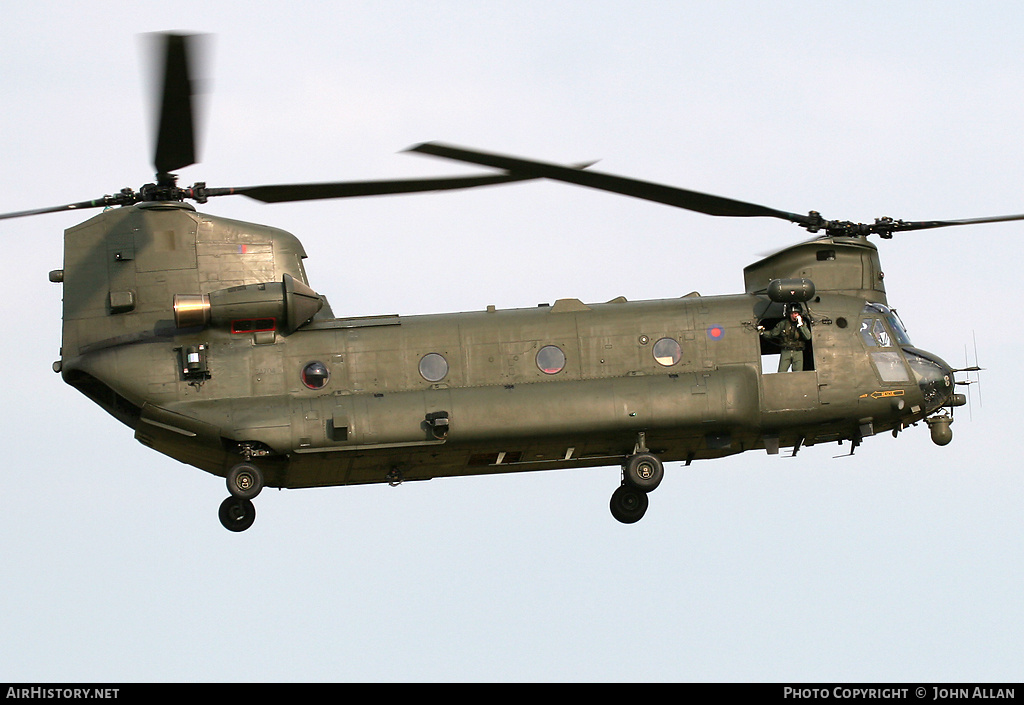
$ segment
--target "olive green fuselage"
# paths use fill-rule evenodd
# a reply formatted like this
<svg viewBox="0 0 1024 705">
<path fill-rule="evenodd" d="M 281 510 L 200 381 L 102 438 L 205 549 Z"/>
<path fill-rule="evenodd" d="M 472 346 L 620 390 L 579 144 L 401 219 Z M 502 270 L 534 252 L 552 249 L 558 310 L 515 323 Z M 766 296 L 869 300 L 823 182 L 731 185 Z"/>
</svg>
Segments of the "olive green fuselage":
<svg viewBox="0 0 1024 705">
<path fill-rule="evenodd" d="M 615 465 L 644 445 L 667 462 L 712 458 L 747 451 L 855 439 L 918 421 L 934 409 L 900 345 L 888 339 L 871 344 L 862 331 L 865 319 L 891 326 L 883 313 L 865 313 L 867 303 L 886 304 L 875 248 L 855 241 L 796 246 L 747 269 L 744 294 L 631 302 L 623 299 L 597 304 L 565 299 L 537 308 L 398 317 L 336 318 L 326 304 L 308 322 L 297 320 L 280 293 L 290 278 L 307 285 L 299 241 L 281 230 L 204 215 L 179 204 L 145 204 L 108 211 L 65 233 L 63 377 L 132 428 L 138 440 L 181 461 L 221 476 L 246 453 L 257 455 L 269 486 L 304 487 L 526 470 Z M 781 305 L 763 294 L 770 280 L 807 276 L 818 291 L 804 306 L 814 331 L 804 372 L 774 374 L 776 350 L 758 334 L 757 325 L 782 318 Z M 171 305 L 176 294 L 236 302 L 205 325 L 183 324 Z"/>
</svg>

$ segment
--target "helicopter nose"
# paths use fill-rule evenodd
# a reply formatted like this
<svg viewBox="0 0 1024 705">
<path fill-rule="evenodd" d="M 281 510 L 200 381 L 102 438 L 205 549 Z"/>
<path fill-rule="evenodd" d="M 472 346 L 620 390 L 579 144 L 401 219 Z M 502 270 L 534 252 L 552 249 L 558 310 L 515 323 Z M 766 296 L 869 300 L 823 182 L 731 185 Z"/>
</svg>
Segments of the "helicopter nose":
<svg viewBox="0 0 1024 705">
<path fill-rule="evenodd" d="M 930 414 L 945 405 L 952 400 L 955 381 L 953 370 L 949 365 L 936 355 L 916 348 L 904 348 L 904 352 L 923 395 L 926 414 Z"/>
</svg>

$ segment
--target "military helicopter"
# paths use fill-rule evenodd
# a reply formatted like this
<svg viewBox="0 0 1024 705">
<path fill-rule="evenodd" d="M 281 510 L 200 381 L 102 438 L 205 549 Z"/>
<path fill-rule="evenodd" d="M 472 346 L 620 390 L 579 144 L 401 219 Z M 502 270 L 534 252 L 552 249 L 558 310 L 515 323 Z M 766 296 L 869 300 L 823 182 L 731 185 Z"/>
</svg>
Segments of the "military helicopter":
<svg viewBox="0 0 1024 705">
<path fill-rule="evenodd" d="M 878 251 L 867 237 L 931 228 L 1024 219 L 1024 215 L 911 223 L 884 217 L 869 224 L 827 220 L 815 212 L 801 215 L 712 195 L 593 171 L 588 164 L 558 165 L 428 142 L 411 150 L 498 170 L 464 177 L 221 188 L 179 187 L 173 172 L 196 162 L 188 36 L 166 34 L 154 183 L 88 201 L 1 215 L 5 218 L 101 207 L 103 212 L 65 231 L 63 267 L 49 276 L 63 287 L 62 351 L 54 369 L 62 378 L 131 429 L 139 443 L 225 479 L 229 493 L 218 514 L 225 529 L 244 532 L 255 521 L 254 499 L 264 487 L 293 488 L 423 480 L 439 477 L 617 465 L 623 470 L 609 505 L 614 518 L 626 524 L 641 520 L 669 462 L 691 462 L 758 450 L 773 454 L 828 442 L 849 442 L 851 454 L 866 437 L 925 423 L 939 446 L 951 442 L 952 409 L 965 403 L 954 376 L 978 367 L 953 368 L 939 357 L 914 346 L 887 301 Z M 470 188 L 543 178 L 622 194 L 716 216 L 783 218 L 815 234 L 815 239 L 787 247 L 744 268 L 744 293 L 707 297 L 696 294 L 659 300 L 588 303 L 568 298 L 535 308 L 408 316 L 339 317 L 307 281 L 299 239 L 277 228 L 200 213 L 185 201 L 235 194 L 277 202 Z M 771 371 L 779 343 L 769 334 L 793 313 L 809 331 L 797 371 Z"/>
</svg>

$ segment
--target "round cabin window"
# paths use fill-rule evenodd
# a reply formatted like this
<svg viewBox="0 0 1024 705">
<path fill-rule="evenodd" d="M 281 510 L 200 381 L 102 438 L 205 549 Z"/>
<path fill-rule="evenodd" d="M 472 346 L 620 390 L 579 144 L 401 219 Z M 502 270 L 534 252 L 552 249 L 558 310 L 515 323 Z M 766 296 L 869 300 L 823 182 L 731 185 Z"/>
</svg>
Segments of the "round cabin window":
<svg viewBox="0 0 1024 705">
<path fill-rule="evenodd" d="M 541 348 L 538 352 L 536 358 L 537 367 L 546 374 L 556 374 L 564 368 L 566 361 L 565 353 L 555 345 L 548 345 Z"/>
<path fill-rule="evenodd" d="M 318 360 L 307 364 L 302 370 L 301 377 L 303 384 L 310 389 L 321 389 L 329 382 L 329 372 L 326 366 Z"/>
<path fill-rule="evenodd" d="M 428 353 L 421 358 L 419 365 L 419 372 L 424 379 L 430 382 L 437 382 L 443 379 L 447 375 L 449 368 L 446 359 L 441 355 L 437 353 Z"/>
<path fill-rule="evenodd" d="M 660 365 L 667 366 L 675 365 L 681 358 L 681 346 L 675 339 L 668 337 L 659 339 L 653 346 L 652 351 L 654 358 Z"/>
</svg>

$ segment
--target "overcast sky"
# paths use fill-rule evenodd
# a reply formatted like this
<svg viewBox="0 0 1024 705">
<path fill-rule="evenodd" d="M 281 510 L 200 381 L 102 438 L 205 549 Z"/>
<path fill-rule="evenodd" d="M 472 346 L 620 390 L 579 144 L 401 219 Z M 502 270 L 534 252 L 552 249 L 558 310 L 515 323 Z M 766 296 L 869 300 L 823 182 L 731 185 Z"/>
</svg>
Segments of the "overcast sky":
<svg viewBox="0 0 1024 705">
<path fill-rule="evenodd" d="M 348 488 L 263 492 L 253 529 L 232 535 L 216 519 L 224 480 L 150 451 L 50 369 L 59 354 L 61 290 L 46 275 L 62 265 L 62 232 L 84 216 L 66 213 L 0 222 L 6 265 L 3 437 L 6 454 L 0 492 L 0 681 L 347 681 L 351 680 L 1016 681 L 1022 674 L 1024 556 L 1019 411 L 1022 224 L 912 232 L 880 243 L 887 290 L 916 344 L 959 366 L 976 355 L 985 371 L 970 408 L 957 409 L 951 446 L 932 445 L 925 425 L 869 439 L 849 458 L 849 446 L 817 445 L 792 458 L 752 452 L 722 460 L 670 465 L 643 521 L 627 527 L 611 518 L 607 500 L 620 479 L 616 467 Z M 601 170 L 837 219 L 941 219 L 1024 213 L 1024 11 L 1019 2 L 613 2 L 607 1 L 341 2 L 300 5 L 265 2 L 39 2 L 5 6 L 0 45 L 1 213 L 89 199 L 152 180 L 152 129 L 142 32 L 184 30 L 211 34 L 200 164 L 181 171 L 181 182 L 221 186 L 468 173 L 475 169 L 401 151 L 429 139 L 564 163 L 600 159 Z M 744 266 L 807 235 L 791 224 L 762 219 L 720 219 L 550 181 L 468 192 L 280 205 L 224 197 L 200 207 L 209 213 L 282 227 L 303 240 L 311 284 L 340 315 L 409 314 L 530 306 L 568 297 L 597 301 L 740 293 Z"/>
</svg>

